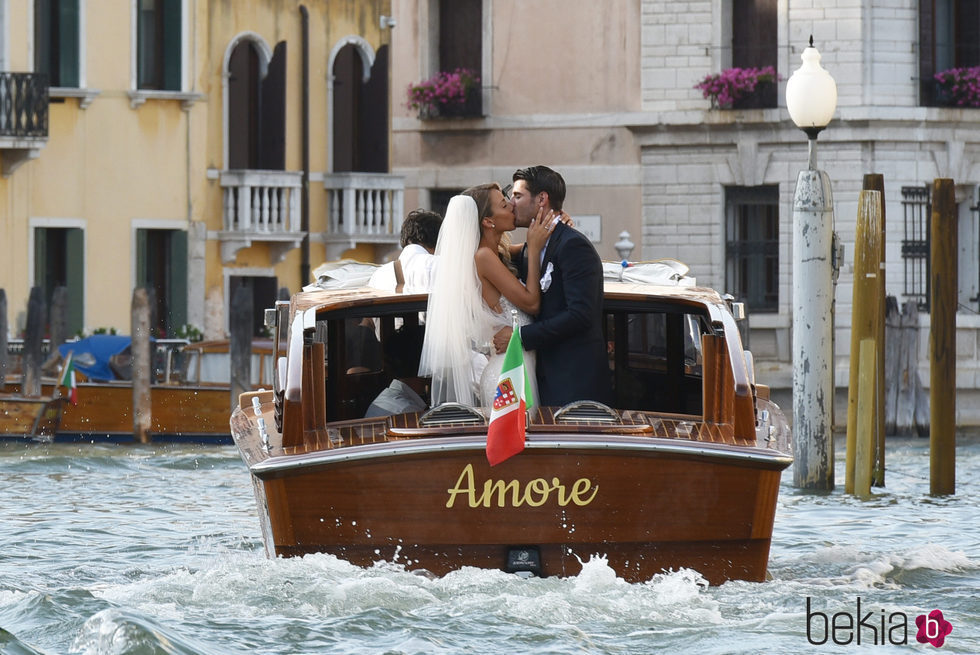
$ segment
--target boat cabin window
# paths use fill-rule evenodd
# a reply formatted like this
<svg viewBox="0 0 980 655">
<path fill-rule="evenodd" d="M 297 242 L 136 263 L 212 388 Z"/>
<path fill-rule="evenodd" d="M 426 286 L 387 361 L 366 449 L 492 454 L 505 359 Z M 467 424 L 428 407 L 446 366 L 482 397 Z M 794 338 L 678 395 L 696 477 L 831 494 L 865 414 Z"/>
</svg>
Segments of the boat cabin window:
<svg viewBox="0 0 980 655">
<path fill-rule="evenodd" d="M 702 335 L 714 333 L 706 316 L 678 311 L 677 306 L 652 308 L 647 311 L 635 311 L 635 305 L 622 308 L 606 308 L 605 326 L 616 408 L 691 415 L 703 415 L 703 376 Z M 429 403 L 429 380 L 416 377 L 424 332 L 417 307 L 403 307 L 396 312 L 367 316 L 335 315 L 318 320 L 314 340 L 325 343 L 326 415 L 330 422 L 363 418 L 373 400 L 395 379 L 410 379 L 421 390 L 422 399 Z"/>
<path fill-rule="evenodd" d="M 329 421 L 363 418 L 376 397 L 397 378 L 417 389 L 425 402 L 429 402 L 428 379 L 418 378 L 418 368 L 424 335 L 424 325 L 419 321 L 419 311 L 404 311 L 400 313 L 370 316 L 338 318 L 318 321 L 315 340 L 326 343 L 326 410 Z"/>
<path fill-rule="evenodd" d="M 662 311 L 640 312 L 608 311 L 606 315 L 607 342 L 616 404 L 618 408 L 698 415 L 702 414 L 702 368 L 701 337 L 708 330 L 706 320 L 699 315 Z"/>
</svg>

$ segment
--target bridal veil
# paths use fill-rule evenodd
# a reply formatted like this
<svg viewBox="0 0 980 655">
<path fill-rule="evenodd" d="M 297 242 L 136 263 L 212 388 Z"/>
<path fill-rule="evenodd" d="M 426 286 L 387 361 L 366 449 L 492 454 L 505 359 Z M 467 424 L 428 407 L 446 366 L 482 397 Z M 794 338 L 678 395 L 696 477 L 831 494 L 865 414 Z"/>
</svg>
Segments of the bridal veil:
<svg viewBox="0 0 980 655">
<path fill-rule="evenodd" d="M 431 402 L 433 407 L 446 402 L 457 402 L 476 406 L 480 404 L 478 389 L 482 370 L 485 366 L 492 336 L 493 316 L 483 301 L 480 281 L 477 274 L 474 257 L 480 240 L 480 223 L 476 202 L 470 196 L 456 195 L 450 201 L 439 234 L 435 252 L 437 259 L 434 283 L 430 292 L 426 316 L 426 327 L 419 371 L 419 375 L 432 377 Z"/>
</svg>

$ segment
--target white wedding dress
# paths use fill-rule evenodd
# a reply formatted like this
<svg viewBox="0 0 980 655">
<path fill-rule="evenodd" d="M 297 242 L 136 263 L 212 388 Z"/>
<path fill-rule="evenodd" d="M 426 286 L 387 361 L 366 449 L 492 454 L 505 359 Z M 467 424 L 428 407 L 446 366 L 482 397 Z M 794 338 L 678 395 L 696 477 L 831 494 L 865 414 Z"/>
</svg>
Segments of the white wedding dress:
<svg viewBox="0 0 980 655">
<path fill-rule="evenodd" d="M 482 373 L 480 381 L 480 396 L 483 407 L 491 408 L 503 362 L 504 353 L 492 355 Z M 492 314 L 500 320 L 492 328 L 494 333 L 505 327 L 512 325 L 515 311 L 519 327 L 533 323 L 533 317 L 518 309 L 505 297 L 501 295 L 499 302 L 502 312 Z M 524 350 L 524 359 L 526 375 L 525 379 L 531 390 L 531 397 L 536 399 L 535 357 L 533 352 Z"/>
<path fill-rule="evenodd" d="M 511 325 L 513 304 L 501 297 L 502 313 L 492 312 L 484 302 L 474 259 L 479 240 L 479 219 L 475 201 L 470 196 L 458 195 L 450 200 L 439 234 L 435 252 L 437 259 L 434 280 L 427 307 L 426 326 L 419 370 L 419 376 L 431 378 L 431 407 L 452 401 L 472 406 L 491 406 L 504 355 L 492 355 L 492 336 L 502 328 Z M 525 351 L 526 378 L 534 383 L 533 358 Z M 531 323 L 531 318 L 519 310 L 518 321 L 522 326 Z"/>
</svg>

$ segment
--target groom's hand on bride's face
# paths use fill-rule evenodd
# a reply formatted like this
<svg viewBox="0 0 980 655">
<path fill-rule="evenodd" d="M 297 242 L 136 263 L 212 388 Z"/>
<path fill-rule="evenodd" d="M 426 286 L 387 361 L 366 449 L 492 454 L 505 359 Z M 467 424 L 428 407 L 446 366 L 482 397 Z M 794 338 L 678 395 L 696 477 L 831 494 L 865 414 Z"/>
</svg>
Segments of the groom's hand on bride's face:
<svg viewBox="0 0 980 655">
<path fill-rule="evenodd" d="M 504 327 L 493 336 L 493 341 L 496 354 L 502 354 L 505 352 L 513 331 L 512 327 Z"/>
</svg>

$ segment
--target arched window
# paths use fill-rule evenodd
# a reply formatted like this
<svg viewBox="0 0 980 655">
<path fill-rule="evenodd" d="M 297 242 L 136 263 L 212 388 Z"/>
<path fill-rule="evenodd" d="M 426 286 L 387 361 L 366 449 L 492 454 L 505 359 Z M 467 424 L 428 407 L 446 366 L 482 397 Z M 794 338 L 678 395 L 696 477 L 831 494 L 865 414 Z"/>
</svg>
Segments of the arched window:
<svg viewBox="0 0 980 655">
<path fill-rule="evenodd" d="M 375 53 L 359 38 L 352 37 L 339 44 L 332 56 L 332 160 L 334 172 L 388 172 L 388 46 L 383 46 Z"/>
<path fill-rule="evenodd" d="M 238 38 L 231 45 L 226 58 L 226 87 L 227 169 L 235 169 L 285 170 L 285 98 L 286 42 L 279 42 L 271 54 L 262 39 L 246 35 Z"/>
</svg>

